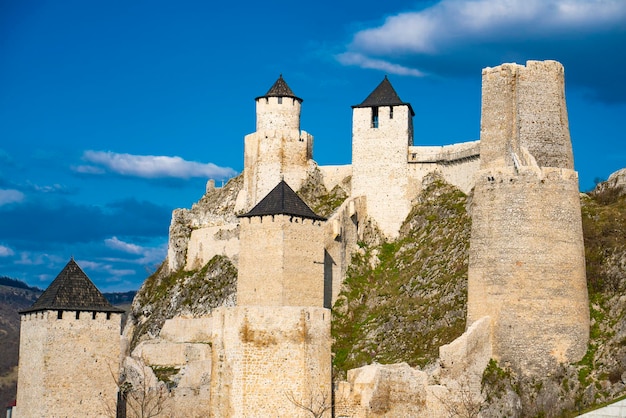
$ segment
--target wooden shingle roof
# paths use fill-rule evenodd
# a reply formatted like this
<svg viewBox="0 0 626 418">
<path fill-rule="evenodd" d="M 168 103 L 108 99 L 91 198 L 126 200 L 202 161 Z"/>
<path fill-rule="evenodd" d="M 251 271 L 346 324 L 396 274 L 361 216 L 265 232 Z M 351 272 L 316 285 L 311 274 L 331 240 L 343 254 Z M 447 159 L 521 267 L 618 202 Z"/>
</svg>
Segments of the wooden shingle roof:
<svg viewBox="0 0 626 418">
<path fill-rule="evenodd" d="M 297 100 L 301 103 L 303 100 L 295 95 L 291 89 L 287 84 L 283 78 L 281 73 L 278 79 L 265 95 L 257 97 L 255 100 L 262 98 L 273 97 L 289 97 Z"/>
<path fill-rule="evenodd" d="M 96 287 L 76 262 L 72 258 L 55 279 L 31 307 L 20 311 L 20 313 L 27 313 L 39 311 L 50 310 L 93 311 L 100 312 L 109 312 L 122 313 L 124 311 L 111 305 Z"/>
<path fill-rule="evenodd" d="M 386 76 L 383 80 L 361 104 L 352 106 L 352 108 L 387 106 L 405 105 L 409 107 L 412 116 L 416 115 L 415 114 L 410 103 L 403 102 L 399 97 L 395 90 Z"/>
<path fill-rule="evenodd" d="M 326 219 L 314 213 L 309 207 L 293 190 L 283 179 L 282 181 L 271 191 L 253 208 L 247 213 L 238 217 L 247 217 L 271 215 L 289 215 L 308 219 L 319 220 L 326 220 Z"/>
</svg>

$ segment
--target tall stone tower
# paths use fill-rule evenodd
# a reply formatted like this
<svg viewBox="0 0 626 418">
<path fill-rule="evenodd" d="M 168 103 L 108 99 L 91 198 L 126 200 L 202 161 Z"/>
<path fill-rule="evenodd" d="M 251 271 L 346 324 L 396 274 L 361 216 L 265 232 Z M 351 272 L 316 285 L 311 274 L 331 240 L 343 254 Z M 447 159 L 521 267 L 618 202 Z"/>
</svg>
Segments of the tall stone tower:
<svg viewBox="0 0 626 418">
<path fill-rule="evenodd" d="M 374 218 L 384 234 L 391 237 L 396 236 L 402 223 L 410 211 L 410 197 L 408 167 L 408 147 L 413 145 L 413 121 L 414 111 L 409 103 L 402 102 L 386 76 L 385 78 L 361 104 L 353 106 L 352 196 L 366 196 L 368 215 Z"/>
<path fill-rule="evenodd" d="M 72 258 L 47 289 L 31 307 L 20 312 L 21 322 L 17 400 L 17 417 L 76 417 L 80 416 L 107 417 L 107 409 L 115 410 L 117 391 L 117 374 L 119 365 L 121 317 L 123 311 L 112 306 L 97 289 Z"/>
<path fill-rule="evenodd" d="M 212 313 L 215 335 L 221 336 L 213 343 L 214 357 L 217 361 L 212 376 L 212 417 L 307 417 L 311 414 L 299 405 L 307 405 L 319 412 L 327 411 L 323 416 L 330 417 L 331 385 L 331 365 L 330 310 L 323 307 L 324 282 L 323 267 L 324 254 L 323 241 L 323 219 L 314 213 L 285 182 L 281 182 L 251 210 L 241 217 L 240 250 L 236 307 L 217 309 Z"/>
<path fill-rule="evenodd" d="M 564 70 L 560 63 L 552 61 L 530 61 L 525 65 L 507 64 L 482 70 L 481 168 L 477 173 L 473 200 L 468 283 L 468 326 L 485 315 L 492 318 L 493 352 L 497 359 L 527 373 L 547 373 L 559 363 L 579 361 L 586 352 L 589 334 L 589 317 L 582 227 L 577 174 L 574 170 L 564 93 Z"/>
<path fill-rule="evenodd" d="M 244 188 L 247 192 L 247 199 L 246 208 L 251 208 L 277 184 L 283 178 L 298 190 L 306 175 L 306 171 L 309 161 L 312 157 L 313 137 L 309 134 L 300 130 L 300 116 L 302 99 L 294 94 L 281 75 L 265 95 L 256 98 L 256 132 L 246 136 L 244 142 Z"/>
</svg>

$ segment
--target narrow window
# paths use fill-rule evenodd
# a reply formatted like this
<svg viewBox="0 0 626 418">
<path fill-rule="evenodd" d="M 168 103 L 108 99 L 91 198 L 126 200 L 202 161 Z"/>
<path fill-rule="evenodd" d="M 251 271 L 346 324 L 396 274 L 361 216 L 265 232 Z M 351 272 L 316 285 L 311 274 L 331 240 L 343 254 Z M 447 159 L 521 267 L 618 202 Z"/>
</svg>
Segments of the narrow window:
<svg viewBox="0 0 626 418">
<path fill-rule="evenodd" d="M 378 107 L 374 107 L 372 108 L 372 112 L 371 127 L 374 128 L 378 128 L 379 117 L 378 112 Z"/>
<path fill-rule="evenodd" d="M 390 107 L 390 111 L 389 113 L 390 119 L 393 119 L 393 106 Z"/>
<path fill-rule="evenodd" d="M 94 312 L 96 311 L 92 312 L 92 320 L 95 320 L 96 318 L 96 312 Z"/>
<path fill-rule="evenodd" d="M 111 316 L 111 313 L 109 312 L 107 312 L 106 319 L 109 320 L 110 320 Z"/>
<path fill-rule="evenodd" d="M 60 309 L 57 313 L 57 319 L 62 319 L 63 313 L 62 309 L 61 311 Z"/>
<path fill-rule="evenodd" d="M 80 311 L 76 311 L 75 318 L 76 319 L 78 320 L 80 316 Z"/>
<path fill-rule="evenodd" d="M 282 104 L 282 100 L 283 98 L 282 97 L 278 97 L 277 100 L 278 100 L 278 104 Z"/>
</svg>

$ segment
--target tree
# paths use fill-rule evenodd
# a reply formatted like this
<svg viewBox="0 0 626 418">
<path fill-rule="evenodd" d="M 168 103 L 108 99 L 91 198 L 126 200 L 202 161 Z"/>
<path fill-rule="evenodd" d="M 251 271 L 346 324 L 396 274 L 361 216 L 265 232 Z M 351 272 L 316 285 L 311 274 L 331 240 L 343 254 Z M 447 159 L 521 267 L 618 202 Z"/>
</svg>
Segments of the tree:
<svg viewBox="0 0 626 418">
<path fill-rule="evenodd" d="M 135 360 L 125 363 L 124 371 L 117 379 L 110 367 L 111 375 L 116 382 L 118 389 L 118 394 L 117 405 L 105 405 L 105 409 L 108 416 L 118 418 L 152 418 L 160 416 L 167 416 L 169 399 L 169 391 L 164 383 L 158 380 L 150 368 Z"/>
<path fill-rule="evenodd" d="M 330 391 L 320 390 L 314 391 L 308 391 L 308 395 L 303 398 L 299 398 L 291 391 L 287 392 L 286 396 L 289 401 L 298 408 L 308 412 L 314 418 L 320 418 L 324 416 L 324 414 L 332 408 L 332 397 Z"/>
</svg>

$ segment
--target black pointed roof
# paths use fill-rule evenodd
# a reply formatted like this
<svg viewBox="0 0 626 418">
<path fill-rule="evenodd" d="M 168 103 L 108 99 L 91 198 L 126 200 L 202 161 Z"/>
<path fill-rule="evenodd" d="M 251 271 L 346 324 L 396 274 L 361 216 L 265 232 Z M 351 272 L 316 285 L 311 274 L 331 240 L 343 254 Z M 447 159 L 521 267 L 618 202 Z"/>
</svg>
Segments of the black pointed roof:
<svg viewBox="0 0 626 418">
<path fill-rule="evenodd" d="M 48 310 L 70 310 L 123 313 L 124 311 L 111 305 L 79 266 L 72 258 L 55 279 L 31 307 L 20 311 L 20 313 L 27 313 Z"/>
<path fill-rule="evenodd" d="M 326 220 L 326 219 L 314 213 L 308 206 L 293 190 L 283 179 L 272 191 L 271 191 L 253 208 L 247 213 L 238 217 L 248 217 L 270 215 L 290 215 L 308 219 L 319 220 Z"/>
<path fill-rule="evenodd" d="M 416 115 L 415 114 L 410 103 L 402 102 L 395 90 L 386 76 L 383 80 L 361 104 L 352 106 L 352 108 L 388 106 L 405 105 L 409 107 L 412 116 Z"/>
<path fill-rule="evenodd" d="M 301 103 L 303 100 L 295 95 L 282 77 L 281 73 L 278 79 L 265 95 L 257 97 L 255 100 L 262 98 L 273 97 L 289 97 L 293 98 L 297 100 Z"/>
</svg>

